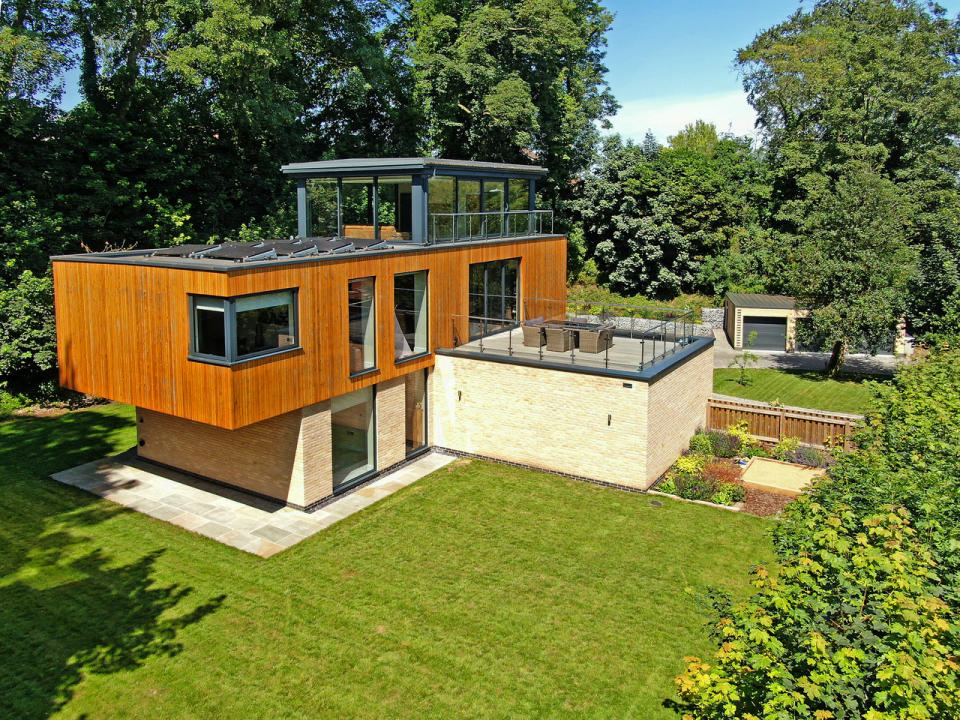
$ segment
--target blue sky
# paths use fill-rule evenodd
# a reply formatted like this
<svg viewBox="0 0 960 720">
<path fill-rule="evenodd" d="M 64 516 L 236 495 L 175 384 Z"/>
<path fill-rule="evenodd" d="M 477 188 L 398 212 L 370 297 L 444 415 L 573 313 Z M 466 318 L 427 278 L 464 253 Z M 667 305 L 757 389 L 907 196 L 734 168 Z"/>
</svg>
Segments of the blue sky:
<svg viewBox="0 0 960 720">
<path fill-rule="evenodd" d="M 688 123 L 698 119 L 711 121 L 721 130 L 729 129 L 738 134 L 752 134 L 755 115 L 747 102 L 733 64 L 736 50 L 748 44 L 758 32 L 785 20 L 801 4 L 796 0 L 704 0 L 658 2 L 621 0 L 605 0 L 604 5 L 617 15 L 608 36 L 608 80 L 615 96 L 623 107 L 612 120 L 616 132 L 641 141 L 648 128 L 662 141 Z M 960 8 L 960 0 L 940 1 L 954 15 Z M 808 0 L 801 7 L 810 8 L 813 4 Z"/>
</svg>

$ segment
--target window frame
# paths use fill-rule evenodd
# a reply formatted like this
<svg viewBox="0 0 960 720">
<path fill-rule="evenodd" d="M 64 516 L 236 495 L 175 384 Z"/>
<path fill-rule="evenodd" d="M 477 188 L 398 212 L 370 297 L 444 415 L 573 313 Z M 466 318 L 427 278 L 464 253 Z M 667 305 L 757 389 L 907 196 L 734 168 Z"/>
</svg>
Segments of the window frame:
<svg viewBox="0 0 960 720">
<path fill-rule="evenodd" d="M 299 287 L 291 287 L 263 292 L 249 293 L 226 297 L 197 293 L 188 293 L 188 309 L 190 334 L 188 360 L 224 366 L 233 366 L 259 359 L 291 352 L 301 351 L 299 320 Z M 237 333 L 236 312 L 237 300 L 248 297 L 272 295 L 278 295 L 289 292 L 292 297 L 292 315 L 290 324 L 294 337 L 294 344 L 287 346 L 269 349 L 242 355 L 237 354 Z M 225 356 L 220 356 L 201 353 L 196 350 L 197 346 L 196 307 L 199 299 L 222 302 L 224 315 L 224 334 Z"/>
<path fill-rule="evenodd" d="M 347 361 L 348 371 L 350 367 L 350 349 L 351 345 L 350 332 L 350 304 L 349 295 L 351 283 L 366 280 L 372 280 L 371 305 L 368 321 L 373 323 L 372 336 L 372 356 L 373 362 L 372 366 L 349 372 L 348 377 L 352 379 L 373 373 L 378 372 L 380 368 L 378 352 L 378 321 L 377 314 L 378 310 L 377 293 L 377 275 L 368 275 L 347 279 L 347 301 L 346 305 L 347 315 Z"/>
<path fill-rule="evenodd" d="M 412 275 L 423 273 L 425 276 L 423 306 L 423 311 L 426 315 L 425 324 L 425 340 L 424 344 L 425 350 L 398 358 L 394 352 L 394 364 L 400 364 L 431 355 L 430 332 L 430 273 L 429 269 L 425 268 L 419 270 L 407 271 L 394 274 L 393 293 L 393 310 L 396 314 L 396 278 L 401 276 Z"/>
</svg>

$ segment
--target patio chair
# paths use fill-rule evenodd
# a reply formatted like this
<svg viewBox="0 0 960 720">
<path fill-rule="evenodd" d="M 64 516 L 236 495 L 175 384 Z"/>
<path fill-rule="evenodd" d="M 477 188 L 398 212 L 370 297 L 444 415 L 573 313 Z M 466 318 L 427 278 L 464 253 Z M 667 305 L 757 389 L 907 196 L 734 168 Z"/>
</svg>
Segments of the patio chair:
<svg viewBox="0 0 960 720">
<path fill-rule="evenodd" d="M 547 350 L 560 352 L 567 351 L 573 348 L 575 342 L 574 333 L 567 328 L 546 326 L 545 330 Z"/>
<path fill-rule="evenodd" d="M 522 322 L 523 344 L 525 346 L 538 348 L 546 344 L 546 339 L 543 331 L 542 317 Z"/>
<path fill-rule="evenodd" d="M 599 353 L 603 352 L 613 344 L 612 339 L 613 335 L 614 325 L 611 323 L 599 327 L 594 330 L 581 330 L 579 333 L 579 348 L 581 352 L 590 353 Z"/>
</svg>

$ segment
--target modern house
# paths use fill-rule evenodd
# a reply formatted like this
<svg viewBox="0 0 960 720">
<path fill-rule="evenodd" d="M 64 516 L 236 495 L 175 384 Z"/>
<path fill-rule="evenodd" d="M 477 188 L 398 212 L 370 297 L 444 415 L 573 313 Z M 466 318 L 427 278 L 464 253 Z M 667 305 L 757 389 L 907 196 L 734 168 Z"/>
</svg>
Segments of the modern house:
<svg viewBox="0 0 960 720">
<path fill-rule="evenodd" d="M 61 385 L 136 406 L 139 457 L 302 508 L 310 509 L 431 447 L 542 468 L 619 486 L 645 490 L 670 465 L 705 418 L 706 399 L 712 388 L 712 339 L 680 313 L 665 318 L 637 308 L 578 306 L 566 302 L 566 238 L 553 232 L 551 212 L 536 209 L 536 181 L 546 174 L 540 167 L 423 158 L 332 160 L 283 166 L 297 182 L 298 236 L 280 240 L 57 256 L 53 260 Z"/>
</svg>

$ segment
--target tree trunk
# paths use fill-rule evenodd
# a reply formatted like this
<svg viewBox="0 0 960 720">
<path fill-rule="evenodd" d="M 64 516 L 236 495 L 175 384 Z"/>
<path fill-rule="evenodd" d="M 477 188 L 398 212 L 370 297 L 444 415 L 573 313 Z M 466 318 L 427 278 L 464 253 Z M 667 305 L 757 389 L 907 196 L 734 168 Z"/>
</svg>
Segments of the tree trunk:
<svg viewBox="0 0 960 720">
<path fill-rule="evenodd" d="M 846 353 L 846 342 L 839 341 L 834 344 L 831 356 L 826 367 L 826 374 L 830 377 L 835 377 L 840 371 L 844 362 Z"/>
</svg>

